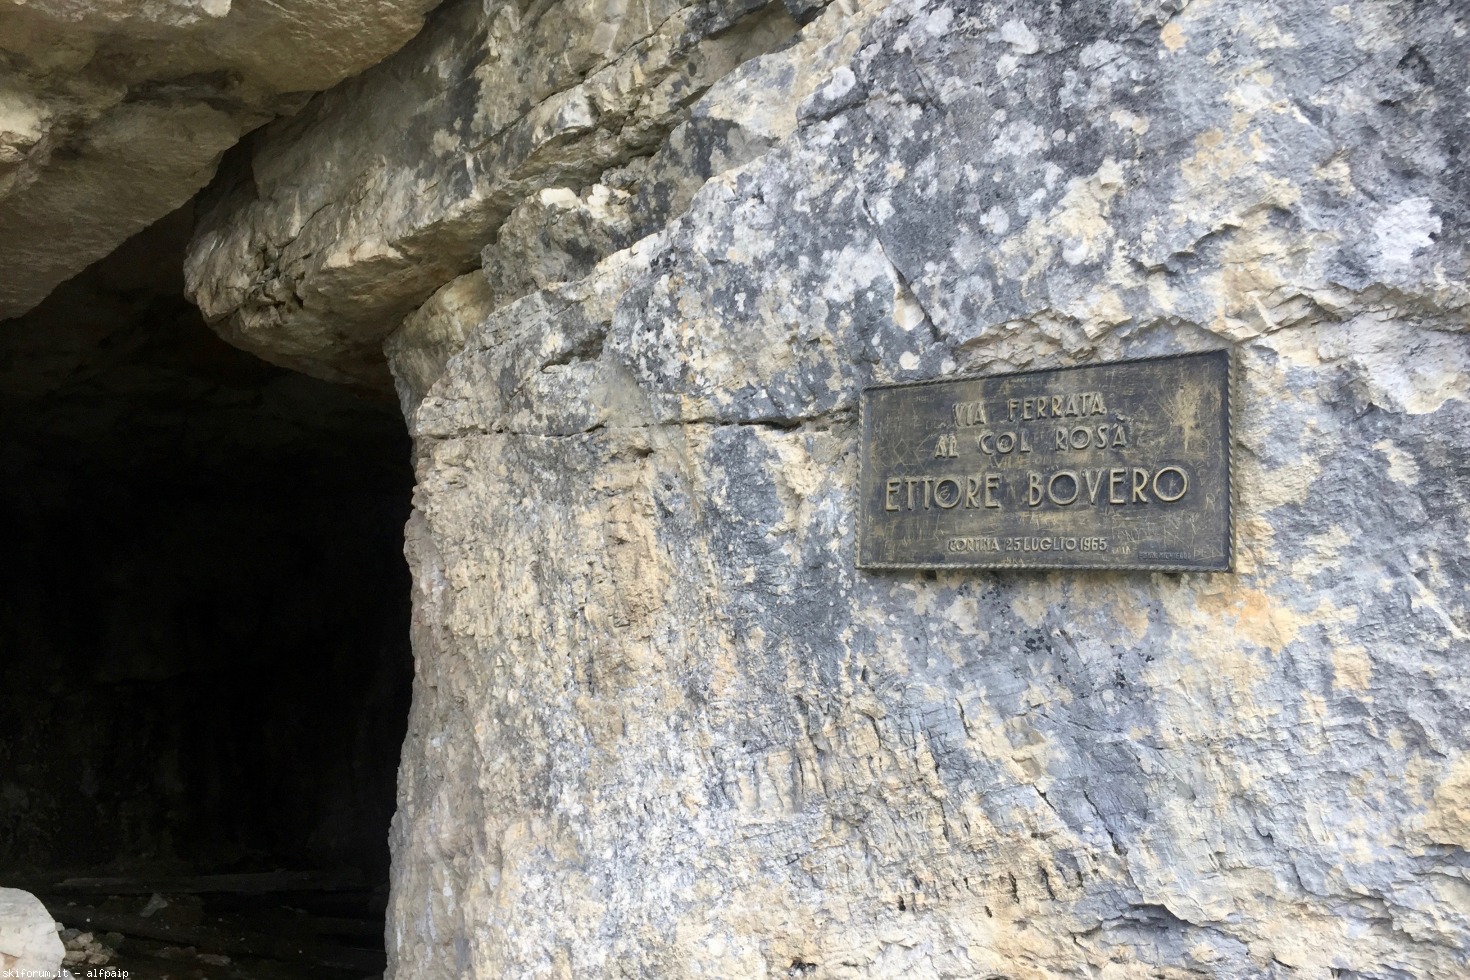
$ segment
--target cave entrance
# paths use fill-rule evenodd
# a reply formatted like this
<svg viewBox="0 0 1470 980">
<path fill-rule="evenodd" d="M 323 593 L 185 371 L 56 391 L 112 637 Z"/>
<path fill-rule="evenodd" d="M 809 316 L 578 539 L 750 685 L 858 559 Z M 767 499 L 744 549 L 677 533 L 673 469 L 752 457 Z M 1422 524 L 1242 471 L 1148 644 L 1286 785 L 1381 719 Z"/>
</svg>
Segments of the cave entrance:
<svg viewBox="0 0 1470 980">
<path fill-rule="evenodd" d="M 217 340 L 183 297 L 178 275 L 189 215 L 177 214 L 132 240 L 24 317 L 0 323 L 0 511 L 4 537 L 0 592 L 0 883 L 34 891 L 65 926 L 73 973 L 110 966 L 138 978 L 361 978 L 382 973 L 389 827 L 410 696 L 409 581 L 401 547 L 412 482 L 408 441 L 395 405 L 270 366 Z"/>
</svg>

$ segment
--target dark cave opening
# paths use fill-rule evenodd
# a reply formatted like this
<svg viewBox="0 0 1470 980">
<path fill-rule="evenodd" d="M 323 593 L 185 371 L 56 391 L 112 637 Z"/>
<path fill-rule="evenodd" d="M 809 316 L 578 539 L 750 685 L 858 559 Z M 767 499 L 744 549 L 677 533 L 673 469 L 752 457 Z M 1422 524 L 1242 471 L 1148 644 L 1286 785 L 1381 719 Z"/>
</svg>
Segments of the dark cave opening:
<svg viewBox="0 0 1470 980">
<path fill-rule="evenodd" d="M 140 235 L 22 318 L 0 323 L 0 494 L 5 560 L 0 566 L 0 883 L 35 891 L 68 930 L 73 967 L 127 968 L 130 977 L 364 977 L 382 971 L 389 828 L 413 671 L 408 643 L 409 579 L 401 548 L 412 483 L 407 435 L 391 398 L 355 393 L 266 364 L 217 340 L 183 297 L 176 270 L 189 215 L 180 213 Z"/>
</svg>

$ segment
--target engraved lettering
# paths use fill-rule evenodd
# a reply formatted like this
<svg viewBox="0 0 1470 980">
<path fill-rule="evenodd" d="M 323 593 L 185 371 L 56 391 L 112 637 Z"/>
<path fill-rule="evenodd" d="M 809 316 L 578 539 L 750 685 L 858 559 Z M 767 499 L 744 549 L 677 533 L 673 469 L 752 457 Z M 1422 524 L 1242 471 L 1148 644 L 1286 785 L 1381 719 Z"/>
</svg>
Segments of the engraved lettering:
<svg viewBox="0 0 1470 980">
<path fill-rule="evenodd" d="M 1099 491 L 1102 484 L 1102 469 L 1094 470 L 1084 471 L 1084 476 L 1088 490 L 1090 503 L 1096 506 Z"/>
<path fill-rule="evenodd" d="M 953 478 L 944 477 L 934 483 L 934 500 L 941 509 L 952 509 L 960 503 L 962 496 L 959 482 Z M 946 483 L 954 488 L 946 503 L 946 495 L 940 492 Z"/>
<path fill-rule="evenodd" d="M 1053 504 L 1060 506 L 1068 506 L 1075 502 L 1080 492 L 1080 488 L 1075 471 L 1063 470 L 1053 474 L 1047 484 L 1047 495 Z M 1066 488 L 1068 484 L 1064 484 L 1061 496 L 1057 492 L 1057 482 L 1062 479 L 1069 481 L 1070 489 L 1069 495 Z"/>
<path fill-rule="evenodd" d="M 945 546 L 946 550 L 952 553 L 985 552 L 993 552 L 1002 550 L 999 539 L 992 537 L 955 537 L 949 539 Z"/>
<path fill-rule="evenodd" d="M 998 509 L 1001 505 L 994 497 L 995 492 L 999 489 L 1000 481 L 998 474 L 987 474 L 985 480 L 984 507 L 992 509 Z"/>
<path fill-rule="evenodd" d="M 1002 375 L 869 386 L 861 394 L 862 466 L 857 540 L 860 568 L 965 567 L 1151 568 L 1218 571 L 1231 568 L 1230 501 L 1230 352 L 1222 351 Z"/>
<path fill-rule="evenodd" d="M 1148 499 L 1144 494 L 1149 482 L 1149 474 L 1146 469 L 1134 468 L 1132 472 L 1132 503 L 1149 503 Z"/>
<path fill-rule="evenodd" d="M 978 507 L 977 499 L 981 486 L 980 480 L 974 476 L 969 476 L 966 482 L 966 496 L 965 505 L 966 509 Z"/>
<path fill-rule="evenodd" d="M 957 402 L 952 407 L 953 418 L 956 425 L 962 427 L 971 427 L 988 425 L 988 419 L 984 403 L 981 401 Z"/>
<path fill-rule="evenodd" d="M 1129 444 L 1125 426 L 1118 424 L 1105 424 L 1093 426 L 1074 426 L 1070 428 L 1058 428 L 1054 430 L 1054 444 L 1052 448 L 1059 451 L 1080 451 L 1086 449 L 1127 448 Z M 1024 436 L 1026 430 L 1021 430 Z"/>
<path fill-rule="evenodd" d="M 1157 471 L 1153 477 L 1152 486 L 1155 495 L 1161 502 L 1173 503 L 1183 498 L 1187 491 L 1189 482 L 1187 474 L 1177 466 L 1166 466 Z M 1171 495 L 1160 490 L 1159 480 L 1166 473 L 1173 473 L 1178 475 L 1178 487 L 1177 492 Z"/>
</svg>

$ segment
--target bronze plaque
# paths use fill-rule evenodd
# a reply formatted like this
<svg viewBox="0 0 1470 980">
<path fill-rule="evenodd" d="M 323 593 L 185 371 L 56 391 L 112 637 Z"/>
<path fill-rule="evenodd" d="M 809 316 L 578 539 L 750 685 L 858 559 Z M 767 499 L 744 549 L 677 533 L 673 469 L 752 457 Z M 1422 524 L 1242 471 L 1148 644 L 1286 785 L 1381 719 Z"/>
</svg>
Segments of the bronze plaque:
<svg viewBox="0 0 1470 980">
<path fill-rule="evenodd" d="M 1043 371 L 869 387 L 862 392 L 862 462 L 858 565 L 865 568 L 1046 568 L 1220 571 L 1232 568 L 1233 548 L 1230 430 L 1232 361 L 1229 350 Z"/>
</svg>

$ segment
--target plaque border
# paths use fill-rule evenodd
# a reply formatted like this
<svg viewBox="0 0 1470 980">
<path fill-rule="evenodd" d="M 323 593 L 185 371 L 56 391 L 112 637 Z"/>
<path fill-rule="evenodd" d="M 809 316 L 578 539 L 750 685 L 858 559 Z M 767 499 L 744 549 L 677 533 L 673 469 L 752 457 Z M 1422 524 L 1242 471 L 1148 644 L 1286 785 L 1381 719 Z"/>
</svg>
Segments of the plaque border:
<svg viewBox="0 0 1470 980">
<path fill-rule="evenodd" d="M 857 515 L 855 567 L 860 570 L 920 570 L 927 571 L 976 570 L 1021 572 L 1062 570 L 1079 572 L 1122 571 L 1166 572 L 1176 574 L 1218 574 L 1235 572 L 1238 546 L 1235 517 L 1238 489 L 1234 447 L 1238 407 L 1237 390 L 1238 357 L 1235 345 L 1210 349 L 1072 365 L 1056 368 L 1033 368 L 1021 371 L 965 374 L 908 381 L 865 385 L 859 390 L 858 409 L 859 470 L 857 485 Z M 867 465 L 867 446 L 865 417 L 868 393 L 873 391 L 931 386 L 941 384 L 1040 374 L 1051 374 L 1085 368 L 1170 361 L 1195 356 L 1222 352 L 1227 355 L 1225 422 L 1225 459 L 1229 490 L 1226 496 L 1226 537 L 1228 553 L 1223 567 L 1207 568 L 1166 564 L 1091 564 L 1020 563 L 1012 560 L 985 562 L 972 561 L 949 563 L 879 562 L 864 563 L 862 559 L 862 538 L 866 521 L 863 509 L 863 480 Z"/>
</svg>

